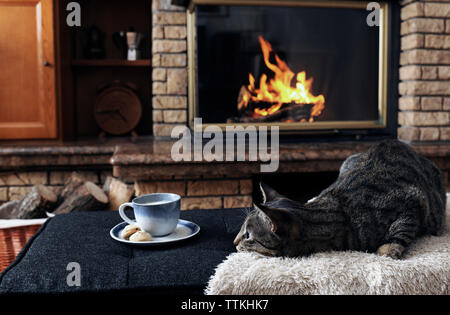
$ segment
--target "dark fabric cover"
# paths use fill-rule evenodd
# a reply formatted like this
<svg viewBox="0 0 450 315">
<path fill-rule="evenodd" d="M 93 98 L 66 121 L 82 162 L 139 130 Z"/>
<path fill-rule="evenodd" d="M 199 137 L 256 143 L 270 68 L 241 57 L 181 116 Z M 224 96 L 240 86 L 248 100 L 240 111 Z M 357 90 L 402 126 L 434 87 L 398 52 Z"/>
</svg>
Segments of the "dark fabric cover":
<svg viewBox="0 0 450 315">
<path fill-rule="evenodd" d="M 225 259 L 228 254 L 235 251 L 233 241 L 244 219 L 244 211 L 224 209 L 226 210 L 208 210 L 182 211 L 181 218 L 198 224 L 201 229 L 199 234 L 190 239 L 177 243 L 149 248 L 139 248 L 120 243 L 112 239 L 109 234 L 110 229 L 121 221 L 118 213 L 109 211 L 76 213 L 56 216 L 48 221 L 26 245 L 13 264 L 0 275 L 0 293 L 35 293 L 44 294 L 110 292 L 180 293 L 185 294 L 202 293 L 216 266 Z M 66 279 L 70 272 L 66 269 L 69 262 L 78 262 L 81 268 L 81 287 L 68 287 Z"/>
</svg>

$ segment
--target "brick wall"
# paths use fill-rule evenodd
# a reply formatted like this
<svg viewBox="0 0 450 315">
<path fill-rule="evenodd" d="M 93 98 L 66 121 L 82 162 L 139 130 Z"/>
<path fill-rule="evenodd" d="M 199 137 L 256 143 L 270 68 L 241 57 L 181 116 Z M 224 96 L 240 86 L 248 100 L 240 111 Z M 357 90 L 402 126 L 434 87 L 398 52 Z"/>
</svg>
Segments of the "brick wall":
<svg viewBox="0 0 450 315">
<path fill-rule="evenodd" d="M 398 138 L 410 141 L 450 141 L 450 0 L 414 1 L 402 1 L 401 18 L 401 50 L 399 75 L 400 79 L 399 88 L 400 97 L 399 102 L 399 123 Z"/>
<path fill-rule="evenodd" d="M 135 191 L 137 196 L 150 193 L 167 192 L 175 193 L 181 196 L 181 210 L 206 209 L 236 208 L 252 206 L 252 196 L 253 188 L 251 179 L 245 179 L 235 178 L 231 179 L 215 178 L 182 178 L 184 179 L 165 180 L 139 181 L 135 182 Z"/>
<path fill-rule="evenodd" d="M 178 124 L 186 125 L 187 120 L 187 42 L 186 9 L 183 7 L 170 5 L 170 0 L 152 0 L 152 64 L 153 68 L 152 73 L 152 90 L 153 97 L 152 101 L 153 109 L 153 132 L 155 137 L 169 137 L 173 128 Z"/>
<path fill-rule="evenodd" d="M 164 178 L 157 178 L 147 181 L 140 181 L 130 182 L 129 184 L 134 185 L 136 196 L 152 193 L 167 192 L 178 194 L 182 197 L 182 201 L 181 206 L 182 210 L 204 209 L 233 208 L 250 207 L 252 204 L 252 196 L 253 188 L 251 179 L 247 178 L 235 178 L 231 179 L 217 178 L 205 178 L 199 175 L 195 178 L 175 178 L 171 175 Z M 44 185 L 55 190 L 63 186 L 66 179 L 70 177 L 71 173 L 75 171 L 84 178 L 102 187 L 107 176 L 112 176 L 112 170 L 72 170 L 65 170 L 27 171 L 13 172 L 0 172 L 0 205 L 11 200 L 20 200 L 25 194 L 29 192 L 34 185 Z"/>
</svg>

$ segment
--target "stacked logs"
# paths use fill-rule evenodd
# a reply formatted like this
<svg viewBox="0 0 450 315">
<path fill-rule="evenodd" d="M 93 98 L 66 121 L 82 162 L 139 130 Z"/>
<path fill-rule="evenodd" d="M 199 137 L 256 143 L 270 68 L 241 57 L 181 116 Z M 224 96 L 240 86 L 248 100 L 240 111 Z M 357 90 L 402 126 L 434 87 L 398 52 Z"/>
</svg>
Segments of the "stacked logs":
<svg viewBox="0 0 450 315">
<path fill-rule="evenodd" d="M 92 182 L 86 180 L 75 171 L 66 181 L 63 187 L 55 191 L 48 187 L 41 185 L 34 186 L 21 200 L 16 200 L 8 202 L 0 206 L 0 219 L 29 219 L 44 218 L 48 217 L 48 212 L 56 215 L 84 211 L 95 211 L 108 209 L 117 210 L 120 204 L 130 201 L 134 194 L 134 188 L 113 177 L 108 177 L 105 182 L 103 189 Z"/>
</svg>

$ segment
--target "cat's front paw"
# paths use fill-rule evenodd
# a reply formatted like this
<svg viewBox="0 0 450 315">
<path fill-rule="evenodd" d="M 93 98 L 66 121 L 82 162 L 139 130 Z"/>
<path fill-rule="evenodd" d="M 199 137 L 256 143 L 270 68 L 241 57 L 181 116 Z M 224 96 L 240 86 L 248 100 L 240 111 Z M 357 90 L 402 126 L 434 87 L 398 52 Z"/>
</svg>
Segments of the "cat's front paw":
<svg viewBox="0 0 450 315">
<path fill-rule="evenodd" d="M 379 247 L 377 251 L 377 255 L 390 257 L 394 259 L 400 259 L 402 256 L 405 249 L 404 247 L 398 244 L 394 243 L 389 243 L 383 245 Z"/>
</svg>

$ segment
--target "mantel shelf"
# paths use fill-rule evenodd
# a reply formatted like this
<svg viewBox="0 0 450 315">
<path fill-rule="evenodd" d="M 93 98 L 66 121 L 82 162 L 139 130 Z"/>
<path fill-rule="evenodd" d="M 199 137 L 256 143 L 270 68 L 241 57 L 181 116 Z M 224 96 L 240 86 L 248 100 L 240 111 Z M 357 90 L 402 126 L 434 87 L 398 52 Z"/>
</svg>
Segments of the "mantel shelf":
<svg viewBox="0 0 450 315">
<path fill-rule="evenodd" d="M 72 60 L 72 65 L 75 66 L 98 67 L 147 67 L 151 66 L 151 60 L 149 59 L 139 60 L 133 61 L 117 59 L 100 59 L 92 60 L 82 59 Z"/>
</svg>

